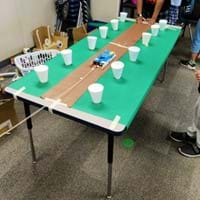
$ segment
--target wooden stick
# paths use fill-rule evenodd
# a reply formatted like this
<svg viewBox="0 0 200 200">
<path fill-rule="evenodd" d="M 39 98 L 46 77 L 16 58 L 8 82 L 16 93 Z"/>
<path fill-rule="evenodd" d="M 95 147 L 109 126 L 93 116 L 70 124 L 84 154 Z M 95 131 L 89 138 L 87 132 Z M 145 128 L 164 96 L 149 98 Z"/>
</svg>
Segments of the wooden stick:
<svg viewBox="0 0 200 200">
<path fill-rule="evenodd" d="M 84 23 L 82 25 L 84 31 L 86 35 L 88 34 Z"/>
<path fill-rule="evenodd" d="M 37 28 L 36 32 L 36 36 L 38 40 L 40 47 L 40 49 L 44 49 L 43 48 L 39 35 L 39 30 Z"/>
<path fill-rule="evenodd" d="M 49 24 L 47 27 L 48 37 L 50 44 L 51 42 L 50 29 L 50 28 Z"/>
</svg>

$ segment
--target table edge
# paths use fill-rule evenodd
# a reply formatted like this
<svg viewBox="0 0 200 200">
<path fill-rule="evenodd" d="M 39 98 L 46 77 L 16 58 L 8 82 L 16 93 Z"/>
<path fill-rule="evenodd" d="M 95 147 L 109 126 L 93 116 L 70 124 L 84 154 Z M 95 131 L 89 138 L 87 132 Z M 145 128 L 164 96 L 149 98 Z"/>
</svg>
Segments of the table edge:
<svg viewBox="0 0 200 200">
<path fill-rule="evenodd" d="M 70 108 L 62 104 L 57 104 L 52 110 L 53 113 L 78 121 L 82 123 L 90 125 L 96 128 L 103 129 L 103 131 L 117 136 L 123 134 L 127 128 L 124 124 L 118 123 L 114 129 L 110 128 L 110 127 L 113 122 L 113 121 L 100 117 L 72 108 Z M 40 107 L 45 106 L 46 110 L 52 105 L 52 102 L 46 100 L 39 97 L 33 96 L 24 92 L 22 92 L 16 97 L 20 100 L 24 101 L 28 101 L 29 103 Z M 9 94 L 13 96 L 15 96 L 15 95 L 18 90 L 8 87 L 6 87 L 4 91 Z"/>
</svg>

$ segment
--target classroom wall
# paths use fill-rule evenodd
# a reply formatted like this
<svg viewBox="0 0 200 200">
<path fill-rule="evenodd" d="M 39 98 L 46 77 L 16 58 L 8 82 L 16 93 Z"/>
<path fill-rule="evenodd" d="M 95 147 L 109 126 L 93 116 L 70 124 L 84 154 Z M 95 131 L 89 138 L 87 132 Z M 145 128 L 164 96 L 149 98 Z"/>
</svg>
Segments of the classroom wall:
<svg viewBox="0 0 200 200">
<path fill-rule="evenodd" d="M 36 28 L 41 25 L 50 25 L 52 30 L 56 20 L 56 16 L 54 4 L 54 0 L 0 0 L 0 62 L 22 51 L 23 48 L 33 46 L 32 31 Z M 91 13 L 94 20 L 107 21 L 118 16 L 120 0 L 91 0 Z"/>
<path fill-rule="evenodd" d="M 114 18 L 116 18 L 118 15 L 119 14 L 120 0 L 90 0 L 91 4 L 91 14 L 93 19 L 96 20 L 105 21 L 107 22 Z"/>
<path fill-rule="evenodd" d="M 0 57 L 0 61 L 10 57 L 15 54 L 21 52 L 24 47 L 32 47 L 33 45 L 32 34 L 31 34 L 34 29 L 41 25 L 50 25 L 53 29 L 56 19 L 56 15 L 54 5 L 54 0 L 0 0 Z"/>
</svg>

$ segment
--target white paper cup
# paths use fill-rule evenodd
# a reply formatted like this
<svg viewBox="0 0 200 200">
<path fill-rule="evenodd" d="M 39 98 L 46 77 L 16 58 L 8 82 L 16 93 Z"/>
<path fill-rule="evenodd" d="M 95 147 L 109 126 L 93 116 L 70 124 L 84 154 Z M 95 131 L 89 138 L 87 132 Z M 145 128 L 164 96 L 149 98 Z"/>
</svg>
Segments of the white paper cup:
<svg viewBox="0 0 200 200">
<path fill-rule="evenodd" d="M 48 66 L 44 65 L 41 65 L 34 67 L 34 71 L 35 71 L 37 75 L 39 80 L 40 80 L 41 83 L 45 83 L 48 82 Z"/>
<path fill-rule="evenodd" d="M 135 46 L 130 47 L 128 48 L 129 56 L 130 61 L 135 62 L 137 60 L 140 50 L 140 48 Z"/>
<path fill-rule="evenodd" d="M 70 49 L 64 49 L 66 50 L 62 50 L 61 53 L 62 56 L 64 61 L 65 65 L 68 66 L 72 64 L 72 50 Z"/>
<path fill-rule="evenodd" d="M 115 61 L 111 63 L 111 66 L 114 78 L 119 79 L 120 79 L 123 73 L 124 65 L 124 63 L 120 61 Z"/>
<path fill-rule="evenodd" d="M 94 50 L 96 46 L 97 38 L 96 36 L 87 36 L 88 46 L 88 47 L 90 50 Z"/>
<path fill-rule="evenodd" d="M 107 39 L 108 27 L 106 26 L 100 26 L 99 29 L 100 34 L 101 38 L 105 39 L 106 37 Z"/>
<path fill-rule="evenodd" d="M 125 22 L 126 19 L 128 14 L 127 12 L 120 12 L 120 20 L 121 22 Z"/>
<path fill-rule="evenodd" d="M 117 19 L 113 19 L 109 22 L 111 22 L 112 28 L 114 31 L 118 30 L 119 20 Z"/>
<path fill-rule="evenodd" d="M 92 99 L 92 102 L 96 104 L 101 103 L 102 99 L 102 98 L 104 87 L 103 85 L 98 83 L 94 83 L 94 84 L 89 85 L 88 90 Z"/>
<path fill-rule="evenodd" d="M 167 22 L 169 22 L 165 19 L 161 19 L 160 21 L 159 19 L 160 30 L 165 30 L 167 27 Z"/>
<path fill-rule="evenodd" d="M 151 38 L 152 34 L 147 32 L 143 32 L 142 35 L 142 43 L 146 46 L 148 46 Z"/>
<path fill-rule="evenodd" d="M 151 28 L 152 36 L 157 36 L 159 32 L 160 26 L 159 24 L 155 24 L 151 25 Z"/>
</svg>

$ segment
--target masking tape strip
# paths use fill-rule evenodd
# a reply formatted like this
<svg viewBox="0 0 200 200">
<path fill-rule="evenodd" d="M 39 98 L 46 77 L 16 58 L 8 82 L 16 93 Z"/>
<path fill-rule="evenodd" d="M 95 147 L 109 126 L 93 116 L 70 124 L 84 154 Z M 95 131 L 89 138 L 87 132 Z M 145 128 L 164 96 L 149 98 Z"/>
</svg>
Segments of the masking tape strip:
<svg viewBox="0 0 200 200">
<path fill-rule="evenodd" d="M 17 96 L 26 89 L 24 86 L 22 87 L 13 94 L 14 99 L 18 100 L 17 99 Z"/>
<path fill-rule="evenodd" d="M 121 117 L 118 115 L 116 115 L 114 119 L 110 125 L 109 129 L 114 130 L 118 124 L 120 120 Z"/>
<path fill-rule="evenodd" d="M 49 111 L 52 115 L 53 113 L 53 109 L 54 109 L 56 105 L 60 104 L 61 105 L 67 106 L 68 105 L 63 103 L 62 104 L 61 99 L 53 100 L 55 99 L 45 98 L 45 100 L 50 101 L 53 103 L 49 105 L 48 108 Z"/>
<path fill-rule="evenodd" d="M 119 44 L 120 43 L 111 42 L 109 43 L 117 46 L 118 46 L 122 48 L 126 48 L 127 49 L 129 47 Z"/>
</svg>

